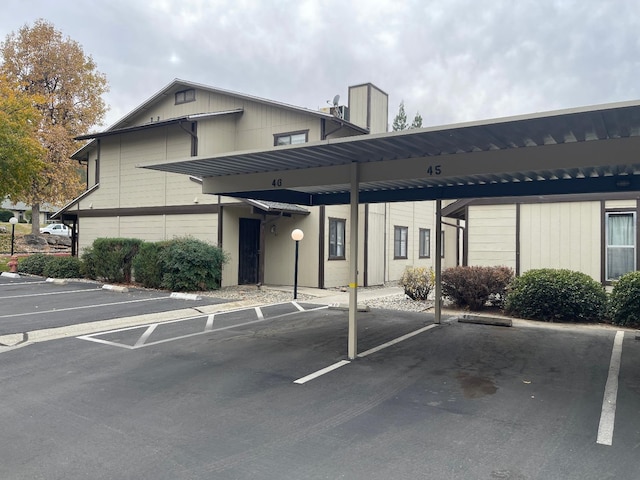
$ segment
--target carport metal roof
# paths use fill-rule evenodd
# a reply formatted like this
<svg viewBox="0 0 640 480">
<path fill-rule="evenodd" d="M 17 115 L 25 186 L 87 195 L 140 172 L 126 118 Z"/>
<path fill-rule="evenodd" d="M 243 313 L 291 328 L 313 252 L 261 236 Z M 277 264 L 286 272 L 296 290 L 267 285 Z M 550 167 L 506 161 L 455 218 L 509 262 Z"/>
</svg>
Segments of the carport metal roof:
<svg viewBox="0 0 640 480">
<path fill-rule="evenodd" d="M 140 165 L 145 168 L 202 177 L 204 193 L 306 205 L 351 204 L 349 333 L 348 356 L 351 360 L 357 356 L 357 318 L 358 204 L 365 203 L 437 199 L 435 243 L 436 252 L 440 250 L 441 232 L 441 199 L 631 191 L 640 189 L 640 102 L 635 101 L 406 131 L 320 141 L 315 143 L 187 159 L 179 161 Z M 441 299 L 440 271 L 441 258 L 435 255 L 436 298 Z M 436 322 L 440 322 L 441 306 L 439 300 L 436 304 Z"/>
<path fill-rule="evenodd" d="M 349 204 L 352 163 L 358 164 L 360 202 L 365 203 L 396 201 L 573 193 L 640 190 L 640 158 L 637 154 L 640 144 L 640 102 L 634 101 L 405 131 L 328 140 L 307 144 L 192 158 L 179 161 L 140 165 L 145 168 L 198 176 L 204 179 L 202 192 L 307 205 Z"/>
</svg>

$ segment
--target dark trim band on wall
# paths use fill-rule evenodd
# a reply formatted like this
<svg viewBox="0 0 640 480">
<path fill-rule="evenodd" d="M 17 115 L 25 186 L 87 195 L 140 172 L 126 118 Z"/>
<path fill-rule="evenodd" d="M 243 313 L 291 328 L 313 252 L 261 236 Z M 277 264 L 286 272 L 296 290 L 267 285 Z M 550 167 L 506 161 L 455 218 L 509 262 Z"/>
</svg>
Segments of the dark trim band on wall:
<svg viewBox="0 0 640 480">
<path fill-rule="evenodd" d="M 463 231 L 463 266 L 468 266 L 469 242 L 469 208 L 468 204 L 465 208 L 465 227 Z"/>
<path fill-rule="evenodd" d="M 601 278 L 601 282 L 604 286 L 606 283 L 606 253 L 607 255 L 606 242 L 606 201 L 602 199 L 600 203 L 601 207 L 601 216 L 600 233 L 601 250 L 600 260 Z"/>
<path fill-rule="evenodd" d="M 66 212 L 67 215 L 72 215 L 75 213 L 77 216 L 87 218 L 91 217 L 96 218 L 122 216 L 143 216 L 168 215 L 190 214 L 219 213 L 219 205 L 177 205 L 175 206 L 141 207 L 121 208 L 97 209 L 86 209 Z"/>
<path fill-rule="evenodd" d="M 325 260 L 325 231 L 326 211 L 326 207 L 323 205 L 319 207 L 319 244 L 318 248 L 319 252 L 318 265 L 318 288 L 325 288 L 324 282 L 325 282 L 324 272 Z"/>
<path fill-rule="evenodd" d="M 516 202 L 516 222 L 515 229 L 516 227 L 515 244 L 515 275 L 518 276 L 520 275 L 521 267 L 521 263 L 520 259 L 521 255 L 521 231 L 520 233 L 521 225 L 521 204 Z"/>
<path fill-rule="evenodd" d="M 369 252 L 368 248 L 369 216 L 369 205 L 368 202 L 365 206 L 364 215 L 364 231 L 363 266 L 363 286 L 368 288 L 368 262 Z"/>
</svg>

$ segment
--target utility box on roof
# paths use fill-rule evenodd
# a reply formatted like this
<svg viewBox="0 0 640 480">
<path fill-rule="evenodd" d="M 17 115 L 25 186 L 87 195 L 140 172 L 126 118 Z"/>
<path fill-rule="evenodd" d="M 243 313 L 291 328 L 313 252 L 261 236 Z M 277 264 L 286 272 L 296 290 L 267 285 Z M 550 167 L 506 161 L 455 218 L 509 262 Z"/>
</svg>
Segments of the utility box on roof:
<svg viewBox="0 0 640 480">
<path fill-rule="evenodd" d="M 388 131 L 388 95 L 377 87 L 370 83 L 358 85 L 349 87 L 349 97 L 348 101 L 349 117 L 350 122 L 361 127 L 368 129 L 370 133 L 382 133 Z"/>
</svg>

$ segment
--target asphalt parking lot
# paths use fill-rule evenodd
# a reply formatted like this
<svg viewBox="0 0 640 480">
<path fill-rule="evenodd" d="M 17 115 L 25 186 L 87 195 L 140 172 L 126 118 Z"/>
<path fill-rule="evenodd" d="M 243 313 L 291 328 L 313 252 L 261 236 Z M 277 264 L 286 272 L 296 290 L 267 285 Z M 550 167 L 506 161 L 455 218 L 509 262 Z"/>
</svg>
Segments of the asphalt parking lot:
<svg viewBox="0 0 640 480">
<path fill-rule="evenodd" d="M 452 316 L 436 327 L 431 315 L 375 310 L 359 315 L 360 359 L 346 361 L 347 313 L 312 302 L 245 307 L 218 302 L 168 299 L 166 293 L 144 291 L 119 293 L 95 289 L 86 293 L 81 284 L 20 283 L 0 278 L 0 329 L 5 335 L 52 329 L 70 334 L 39 338 L 0 350 L 0 478 L 273 479 L 639 479 L 637 453 L 640 448 L 640 345 L 633 332 L 594 326 L 542 325 L 516 321 L 513 328 L 458 323 Z M 73 335 L 75 325 L 101 327 Z M 138 323 L 122 325 L 121 318 L 137 318 Z"/>
</svg>

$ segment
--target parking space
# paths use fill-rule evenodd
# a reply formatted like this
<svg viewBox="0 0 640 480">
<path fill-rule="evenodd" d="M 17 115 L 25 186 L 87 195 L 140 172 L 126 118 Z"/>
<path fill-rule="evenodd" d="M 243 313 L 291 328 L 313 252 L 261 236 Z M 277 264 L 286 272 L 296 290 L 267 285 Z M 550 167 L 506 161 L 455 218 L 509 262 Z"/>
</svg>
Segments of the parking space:
<svg viewBox="0 0 640 480">
<path fill-rule="evenodd" d="M 275 320 L 302 312 L 314 312 L 328 307 L 294 302 L 285 303 L 249 308 L 244 308 L 205 315 L 197 315 L 164 322 L 154 323 L 106 331 L 77 337 L 81 339 L 127 349 L 134 349 L 148 347 L 162 343 L 180 340 L 188 337 L 207 334 L 212 334 L 226 330 L 254 326 L 259 323 Z"/>
<path fill-rule="evenodd" d="M 598 326 L 562 325 L 516 322 L 512 328 L 458 323 L 454 316 L 435 326 L 431 314 L 374 310 L 360 315 L 358 324 L 359 358 L 346 361 L 347 313 L 304 301 L 256 307 L 220 309 L 213 313 L 197 312 L 169 321 L 157 321 L 32 345 L 2 354 L 3 408 L 0 413 L 4 434 L 0 439 L 1 478 L 34 478 L 52 476 L 80 479 L 86 471 L 96 472 L 93 478 L 210 478 L 313 479 L 328 478 L 383 479 L 445 478 L 456 479 L 573 479 L 640 478 L 636 447 L 640 444 L 640 343 L 633 332 Z M 70 300 L 88 293 L 75 286 L 40 285 L 40 291 L 67 292 Z M 55 432 L 55 443 L 33 442 L 43 432 Z M 133 299 L 145 299 L 150 292 L 137 292 Z"/>
<path fill-rule="evenodd" d="M 73 281 L 65 282 L 53 282 L 34 277 L 22 276 L 18 278 L 0 277 L 0 303 L 2 307 L 0 314 L 0 335 L 73 325 L 81 323 L 94 322 L 134 315 L 155 313 L 186 308 L 196 308 L 225 302 L 208 296 L 197 300 L 177 298 L 171 298 L 169 293 L 149 290 L 133 289 L 123 292 L 104 289 L 102 284 L 94 282 Z"/>
</svg>

